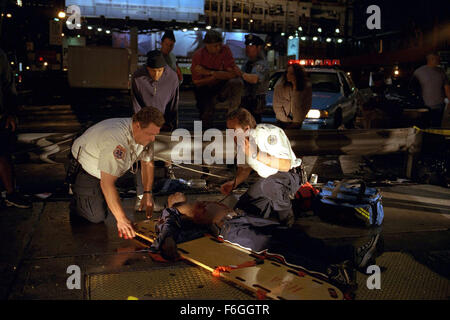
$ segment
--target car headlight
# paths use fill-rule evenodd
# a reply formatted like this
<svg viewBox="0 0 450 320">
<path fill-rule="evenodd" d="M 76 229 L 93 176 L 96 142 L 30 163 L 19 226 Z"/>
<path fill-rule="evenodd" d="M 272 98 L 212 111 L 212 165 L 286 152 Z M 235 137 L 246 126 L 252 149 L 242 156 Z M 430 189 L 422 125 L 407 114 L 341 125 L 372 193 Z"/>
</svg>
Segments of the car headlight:
<svg viewBox="0 0 450 320">
<path fill-rule="evenodd" d="M 311 109 L 308 113 L 306 117 L 307 118 L 312 119 L 327 118 L 328 116 L 328 111 L 321 110 Z"/>
</svg>

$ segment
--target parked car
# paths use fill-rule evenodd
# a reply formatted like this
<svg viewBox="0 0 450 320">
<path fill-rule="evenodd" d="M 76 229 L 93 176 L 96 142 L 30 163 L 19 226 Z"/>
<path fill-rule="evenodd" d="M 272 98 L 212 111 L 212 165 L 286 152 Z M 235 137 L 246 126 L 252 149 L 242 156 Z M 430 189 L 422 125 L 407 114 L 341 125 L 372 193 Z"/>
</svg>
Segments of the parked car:
<svg viewBox="0 0 450 320">
<path fill-rule="evenodd" d="M 349 76 L 343 71 L 334 67 L 306 67 L 312 86 L 312 107 L 303 123 L 302 128 L 307 130 L 328 129 L 335 129 L 344 125 L 349 128 L 353 128 L 360 102 L 358 90 Z M 271 77 L 269 85 L 269 90 L 266 99 L 266 106 L 268 110 L 264 113 L 263 121 L 272 122 L 276 121 L 273 111 L 273 98 L 274 88 L 276 83 L 284 73 L 284 69 L 274 73 Z M 268 116 L 272 110 L 272 117 Z"/>
</svg>

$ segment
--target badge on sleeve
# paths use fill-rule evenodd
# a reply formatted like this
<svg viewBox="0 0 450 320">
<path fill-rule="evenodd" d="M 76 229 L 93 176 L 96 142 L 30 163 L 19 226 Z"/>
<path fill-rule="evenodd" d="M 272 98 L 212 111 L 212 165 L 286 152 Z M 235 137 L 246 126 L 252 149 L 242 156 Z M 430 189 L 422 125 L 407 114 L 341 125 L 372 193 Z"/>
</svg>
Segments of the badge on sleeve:
<svg viewBox="0 0 450 320">
<path fill-rule="evenodd" d="M 267 140 L 270 145 L 274 145 L 277 144 L 277 136 L 275 135 L 269 135 L 267 139 Z"/>
<path fill-rule="evenodd" d="M 126 150 L 125 148 L 119 145 L 114 149 L 113 154 L 115 159 L 120 160 L 121 160 L 125 158 Z"/>
</svg>

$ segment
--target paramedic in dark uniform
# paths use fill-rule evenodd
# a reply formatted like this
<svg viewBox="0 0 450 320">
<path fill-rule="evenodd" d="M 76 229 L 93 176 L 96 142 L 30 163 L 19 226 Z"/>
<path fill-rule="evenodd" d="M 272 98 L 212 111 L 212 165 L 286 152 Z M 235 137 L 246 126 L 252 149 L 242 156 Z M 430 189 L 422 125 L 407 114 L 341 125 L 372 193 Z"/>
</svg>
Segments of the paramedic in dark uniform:
<svg viewBox="0 0 450 320">
<path fill-rule="evenodd" d="M 249 110 L 254 117 L 257 123 L 261 123 L 261 116 L 266 104 L 266 94 L 268 89 L 270 76 L 267 62 L 264 56 L 263 48 L 265 43 L 262 39 L 255 35 L 249 34 L 245 38 L 247 60 L 245 62 L 242 67 L 241 74 L 245 87 L 244 94 L 240 105 Z"/>
<path fill-rule="evenodd" d="M 115 181 L 129 170 L 135 170 L 136 162 L 140 161 L 142 168 L 142 177 L 144 188 L 144 196 L 142 203 L 147 212 L 147 217 L 152 216 L 153 208 L 152 188 L 154 176 L 153 153 L 153 143 L 164 122 L 163 114 L 157 109 L 153 107 L 144 107 L 131 118 L 117 118 L 104 120 L 94 125 L 88 129 L 78 138 L 74 142 L 71 149 L 73 157 L 78 160 L 81 167 L 72 186 L 73 194 L 71 205 L 71 215 L 79 216 L 93 223 L 99 223 L 105 220 L 108 207 L 117 221 L 119 236 L 132 239 L 135 235 L 131 222 L 127 218 L 124 210 L 120 202 L 119 194 L 115 186 Z"/>
<path fill-rule="evenodd" d="M 294 214 L 292 209 L 291 198 L 300 187 L 301 179 L 299 172 L 301 164 L 301 159 L 297 158 L 292 149 L 289 140 L 282 129 L 270 124 L 256 124 L 255 120 L 248 110 L 241 108 L 228 115 L 227 128 L 243 132 L 247 135 L 243 140 L 243 145 L 239 146 L 245 153 L 245 165 L 239 164 L 235 179 L 224 183 L 221 187 L 222 194 L 230 194 L 232 190 L 247 179 L 253 169 L 261 176 L 258 181 L 251 185 L 245 194 L 240 197 L 235 207 L 244 211 L 249 214 L 257 215 L 266 218 L 275 218 L 281 223 L 290 227 L 294 222 Z"/>
</svg>

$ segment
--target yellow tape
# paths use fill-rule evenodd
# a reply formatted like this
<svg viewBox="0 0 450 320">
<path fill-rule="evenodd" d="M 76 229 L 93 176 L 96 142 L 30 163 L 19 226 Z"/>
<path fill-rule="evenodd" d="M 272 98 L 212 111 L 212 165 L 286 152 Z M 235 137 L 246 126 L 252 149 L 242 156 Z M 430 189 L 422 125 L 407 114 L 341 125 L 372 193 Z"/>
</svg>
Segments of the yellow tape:
<svg viewBox="0 0 450 320">
<path fill-rule="evenodd" d="M 126 299 L 129 300 L 140 300 L 138 298 L 133 296 L 130 296 Z"/>
<path fill-rule="evenodd" d="M 416 129 L 416 130 L 428 133 L 441 135 L 450 136 L 450 130 L 446 129 L 420 129 L 419 127 L 415 126 L 414 125 L 414 129 Z"/>
</svg>

